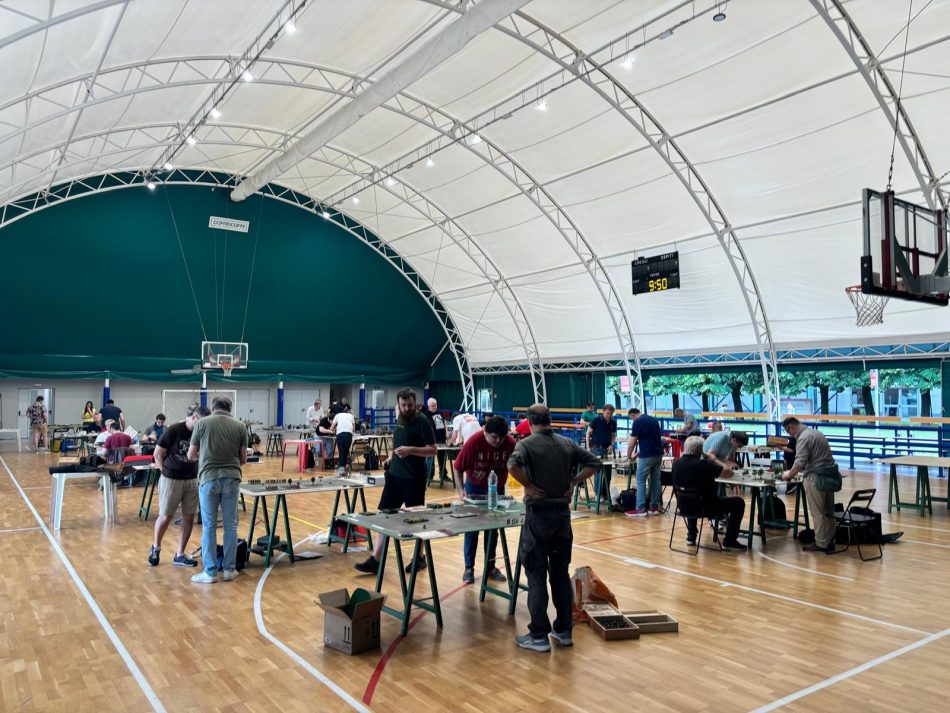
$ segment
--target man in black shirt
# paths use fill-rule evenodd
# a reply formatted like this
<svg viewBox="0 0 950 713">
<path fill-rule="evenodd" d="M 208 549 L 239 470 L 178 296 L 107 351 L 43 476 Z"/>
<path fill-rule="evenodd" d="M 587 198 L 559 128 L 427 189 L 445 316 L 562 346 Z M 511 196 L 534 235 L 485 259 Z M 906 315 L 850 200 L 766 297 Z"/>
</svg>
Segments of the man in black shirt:
<svg viewBox="0 0 950 713">
<path fill-rule="evenodd" d="M 586 443 L 587 449 L 596 456 L 602 458 L 611 456 L 613 452 L 613 446 L 617 432 L 617 422 L 613 418 L 615 407 L 610 404 L 604 404 L 602 415 L 597 415 L 590 423 L 586 432 Z M 595 489 L 598 499 L 602 493 L 606 499 L 610 503 L 610 483 L 609 470 L 604 473 L 604 482 L 601 486 L 601 473 L 599 469 L 595 476 Z"/>
<path fill-rule="evenodd" d="M 568 568 L 570 563 L 573 538 L 568 501 L 575 486 L 593 475 L 601 464 L 600 458 L 552 432 L 550 412 L 544 404 L 534 404 L 527 410 L 532 435 L 519 441 L 508 461 L 509 474 L 524 486 L 526 509 L 522 538 L 521 555 L 528 583 L 528 606 L 531 617 L 528 633 L 515 638 L 519 647 L 543 652 L 550 650 L 549 635 L 563 646 L 572 646 L 572 593 Z M 548 602 L 547 579 L 549 574 L 551 585 L 551 595 L 557 614 L 553 628 L 547 614 Z"/>
<path fill-rule="evenodd" d="M 745 506 L 744 500 L 740 497 L 719 497 L 716 479 L 722 474 L 722 467 L 709 460 L 703 458 L 703 438 L 699 436 L 690 436 L 684 444 L 684 454 L 673 462 L 672 471 L 674 486 L 688 488 L 700 496 L 705 513 L 711 514 L 724 514 L 728 516 L 725 538 L 722 544 L 723 548 L 729 550 L 746 551 L 746 546 L 739 543 L 737 538 Z M 691 547 L 697 544 L 696 518 L 687 518 L 687 542 Z"/>
<path fill-rule="evenodd" d="M 426 459 L 436 455 L 435 437 L 428 420 L 417 409 L 415 392 L 407 387 L 397 393 L 398 414 L 393 436 L 393 454 L 383 462 L 385 473 L 385 482 L 378 506 L 379 510 L 423 505 L 425 501 L 426 481 Z M 379 566 L 379 559 L 382 552 L 383 538 L 379 537 L 375 542 L 373 554 L 366 560 L 355 565 L 355 569 L 364 573 L 377 574 Z M 417 570 L 427 565 L 425 558 L 419 558 Z M 408 564 L 406 571 L 412 569 Z"/>
<path fill-rule="evenodd" d="M 114 400 L 109 399 L 100 411 L 103 426 L 109 420 L 114 420 L 119 427 L 118 430 L 125 432 L 126 424 L 122 410 L 114 404 Z"/>
<path fill-rule="evenodd" d="M 436 398 L 429 398 L 427 404 L 427 410 L 422 412 L 429 422 L 435 435 L 435 441 L 436 445 L 445 444 L 447 431 L 445 420 L 438 408 L 438 404 Z M 440 486 L 447 480 L 446 459 L 446 450 L 437 451 L 437 458 L 440 475 Z M 427 462 L 428 480 L 431 481 L 434 476 L 434 463 L 430 458 Z"/>
<path fill-rule="evenodd" d="M 181 527 L 177 551 L 172 563 L 177 566 L 195 567 L 197 562 L 186 555 L 186 548 L 190 538 L 199 504 L 197 476 L 199 463 L 189 460 L 187 455 L 195 423 L 202 417 L 210 415 L 210 410 L 205 407 L 189 407 L 189 415 L 185 420 L 165 428 L 156 446 L 153 459 L 162 472 L 159 483 L 159 516 L 156 521 L 153 542 L 148 559 L 149 566 L 159 565 L 162 540 L 178 507 L 182 510 Z"/>
</svg>

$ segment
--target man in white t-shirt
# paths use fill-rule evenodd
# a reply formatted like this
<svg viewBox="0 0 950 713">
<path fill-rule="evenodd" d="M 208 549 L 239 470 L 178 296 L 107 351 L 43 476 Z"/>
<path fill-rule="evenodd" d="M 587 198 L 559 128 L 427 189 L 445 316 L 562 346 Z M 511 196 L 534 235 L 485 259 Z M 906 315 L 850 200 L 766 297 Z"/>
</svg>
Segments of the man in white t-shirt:
<svg viewBox="0 0 950 713">
<path fill-rule="evenodd" d="M 320 400 L 319 399 L 314 402 L 313 406 L 309 407 L 306 414 L 307 423 L 310 428 L 316 430 L 320 421 L 324 415 L 324 411 Z"/>
<path fill-rule="evenodd" d="M 333 418 L 331 425 L 331 429 L 336 435 L 336 445 L 338 456 L 338 473 L 344 473 L 347 466 L 355 428 L 355 416 L 350 412 L 338 412 Z"/>
<path fill-rule="evenodd" d="M 449 444 L 461 446 L 470 438 L 481 430 L 481 426 L 476 417 L 472 414 L 460 413 L 452 420 L 452 433 L 449 439 Z"/>
</svg>

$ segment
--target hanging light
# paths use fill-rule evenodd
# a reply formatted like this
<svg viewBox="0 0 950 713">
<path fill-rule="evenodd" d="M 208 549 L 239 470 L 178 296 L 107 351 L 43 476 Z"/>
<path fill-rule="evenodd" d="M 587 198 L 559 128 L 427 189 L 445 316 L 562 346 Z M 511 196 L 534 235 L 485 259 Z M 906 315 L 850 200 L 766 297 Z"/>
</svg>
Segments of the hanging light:
<svg viewBox="0 0 950 713">
<path fill-rule="evenodd" d="M 387 177 L 385 183 L 387 187 L 393 187 L 396 183 L 396 181 L 391 177 Z"/>
<path fill-rule="evenodd" d="M 156 184 L 154 181 L 150 180 L 146 184 L 149 190 L 155 190 L 156 188 Z"/>
<path fill-rule="evenodd" d="M 221 118 L 221 112 L 215 107 L 214 107 L 209 111 L 210 115 L 213 119 L 217 119 Z"/>
<path fill-rule="evenodd" d="M 321 214 L 324 219 L 328 219 L 330 218 L 330 214 L 328 211 L 324 210 Z"/>
<path fill-rule="evenodd" d="M 254 80 L 254 77 L 249 70 L 245 69 L 241 75 L 241 79 L 246 82 L 250 82 Z"/>
<path fill-rule="evenodd" d="M 721 10 L 715 14 L 712 19 L 716 22 L 720 22 L 725 20 L 726 18 L 726 14 Z"/>
<path fill-rule="evenodd" d="M 434 166 L 435 164 L 434 160 L 430 157 L 426 159 L 426 161 L 425 165 L 430 168 Z"/>
<path fill-rule="evenodd" d="M 297 29 L 296 25 L 290 19 L 284 26 L 283 28 L 286 33 L 291 35 L 296 33 Z"/>
<path fill-rule="evenodd" d="M 625 70 L 629 71 L 633 68 L 635 61 L 635 56 L 631 51 L 624 59 L 621 65 Z"/>
<path fill-rule="evenodd" d="M 360 203 L 360 201 L 358 197 L 354 196 L 353 195 L 352 200 L 353 205 L 356 205 Z"/>
<path fill-rule="evenodd" d="M 673 36 L 673 30 L 671 29 L 667 29 L 658 35 L 659 39 L 663 40 L 667 39 L 672 36 Z"/>
<path fill-rule="evenodd" d="M 482 139 L 479 134 L 473 133 L 469 139 L 469 144 L 474 145 L 482 142 Z"/>
<path fill-rule="evenodd" d="M 542 112 L 546 112 L 548 108 L 548 105 L 545 99 L 541 97 L 538 101 L 535 107 L 538 111 Z"/>
<path fill-rule="evenodd" d="M 163 166 L 166 171 L 172 171 L 174 167 L 172 163 L 166 161 Z"/>
<path fill-rule="evenodd" d="M 191 146 L 193 146 L 197 144 L 197 140 L 193 135 L 189 135 L 186 140 L 186 143 Z"/>
</svg>

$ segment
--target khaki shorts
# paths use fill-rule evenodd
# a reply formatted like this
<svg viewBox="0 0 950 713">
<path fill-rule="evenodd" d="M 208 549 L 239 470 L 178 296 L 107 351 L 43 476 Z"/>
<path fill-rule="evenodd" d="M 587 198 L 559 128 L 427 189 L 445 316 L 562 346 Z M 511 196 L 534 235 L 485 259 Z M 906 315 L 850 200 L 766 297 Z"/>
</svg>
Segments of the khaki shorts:
<svg viewBox="0 0 950 713">
<path fill-rule="evenodd" d="M 180 504 L 183 516 L 195 515 L 198 511 L 199 506 L 198 485 L 198 478 L 193 478 L 185 480 L 169 478 L 163 475 L 160 479 L 159 486 L 159 512 L 161 516 L 173 516 Z"/>
</svg>

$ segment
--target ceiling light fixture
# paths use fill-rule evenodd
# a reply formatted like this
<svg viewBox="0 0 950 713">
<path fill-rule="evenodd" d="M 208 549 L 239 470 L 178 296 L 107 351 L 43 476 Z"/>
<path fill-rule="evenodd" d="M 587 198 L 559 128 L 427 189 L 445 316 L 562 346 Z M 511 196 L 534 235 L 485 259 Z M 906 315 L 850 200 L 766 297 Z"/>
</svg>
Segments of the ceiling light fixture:
<svg viewBox="0 0 950 713">
<path fill-rule="evenodd" d="M 241 79 L 246 82 L 250 82 L 254 80 L 254 77 L 249 70 L 244 70 L 241 75 Z"/>
<path fill-rule="evenodd" d="M 430 168 L 434 166 L 436 164 L 435 163 L 431 157 L 427 158 L 425 166 Z"/>
<path fill-rule="evenodd" d="M 541 112 L 546 112 L 548 108 L 548 104 L 544 98 L 538 100 L 535 109 Z"/>
<path fill-rule="evenodd" d="M 671 29 L 667 29 L 659 34 L 659 39 L 663 40 L 667 39 L 673 35 L 673 30 Z"/>
<path fill-rule="evenodd" d="M 288 34 L 292 34 L 296 33 L 297 29 L 296 25 L 292 21 L 288 21 L 284 26 L 284 31 Z"/>
<path fill-rule="evenodd" d="M 360 202 L 359 198 L 355 196 L 353 196 L 352 199 L 352 203 L 355 205 L 359 204 Z"/>
<path fill-rule="evenodd" d="M 174 167 L 172 163 L 170 162 L 165 162 L 163 168 L 167 171 L 172 171 Z"/>
<path fill-rule="evenodd" d="M 385 182 L 387 187 L 392 187 L 394 186 L 396 182 L 392 177 L 388 177 Z"/>
<path fill-rule="evenodd" d="M 330 214 L 328 211 L 324 210 L 321 214 L 324 219 L 328 219 L 330 218 Z"/>
<path fill-rule="evenodd" d="M 633 53 L 629 53 L 624 59 L 621 66 L 626 70 L 630 71 L 633 67 L 635 62 L 635 57 Z"/>
<path fill-rule="evenodd" d="M 477 133 L 473 133 L 470 138 L 469 141 L 470 145 L 474 145 L 482 142 L 482 138 Z"/>
<path fill-rule="evenodd" d="M 221 112 L 215 107 L 213 107 L 210 111 L 210 116 L 214 119 L 219 119 L 221 116 Z"/>
<path fill-rule="evenodd" d="M 186 144 L 193 146 L 197 144 L 197 140 L 193 135 L 189 135 L 186 140 Z"/>
<path fill-rule="evenodd" d="M 726 14 L 722 11 L 721 10 L 715 14 L 712 19 L 716 22 L 720 22 L 725 20 L 726 18 Z"/>
<path fill-rule="evenodd" d="M 156 183 L 153 181 L 149 180 L 146 184 L 149 190 L 155 190 L 156 188 Z"/>
</svg>

